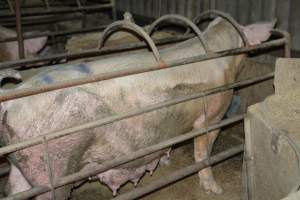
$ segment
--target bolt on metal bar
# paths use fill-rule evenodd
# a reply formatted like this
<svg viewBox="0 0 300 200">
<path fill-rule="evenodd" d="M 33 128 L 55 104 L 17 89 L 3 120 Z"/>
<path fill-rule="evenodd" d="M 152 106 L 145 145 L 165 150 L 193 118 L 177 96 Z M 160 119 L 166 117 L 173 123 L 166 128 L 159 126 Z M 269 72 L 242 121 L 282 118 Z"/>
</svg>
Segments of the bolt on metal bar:
<svg viewBox="0 0 300 200">
<path fill-rule="evenodd" d="M 48 10 L 42 10 L 30 12 L 26 11 L 22 12 L 22 17 L 25 16 L 32 16 L 43 15 L 58 14 L 62 14 L 78 12 L 87 11 L 92 12 L 90 11 L 95 11 L 112 7 L 112 5 L 111 3 L 108 3 L 104 4 L 88 6 L 69 8 L 59 8 Z M 14 14 L 9 13 L 3 13 L 5 14 L 0 14 L 0 18 L 14 17 Z"/>
<path fill-rule="evenodd" d="M 183 179 L 191 175 L 196 173 L 202 169 L 228 159 L 234 156 L 243 152 L 244 150 L 244 145 L 238 145 L 216 155 L 192 165 L 189 166 L 176 171 L 165 177 L 158 180 L 152 182 L 146 186 L 135 189 L 130 192 L 127 193 L 119 196 L 113 199 L 114 200 L 129 200 L 136 199 L 143 196 L 162 188 L 167 186 L 173 183 Z"/>
<path fill-rule="evenodd" d="M 285 39 L 279 39 L 270 42 L 252 46 L 248 47 L 244 47 L 215 53 L 211 53 L 204 55 L 196 56 L 188 58 L 180 59 L 167 63 L 165 63 L 162 67 L 161 63 L 152 66 L 146 67 L 148 66 L 141 66 L 131 69 L 105 73 L 94 75 L 87 77 L 73 80 L 63 81 L 49 85 L 31 88 L 21 89 L 17 89 L 13 91 L 6 92 L 0 95 L 0 102 L 28 96 L 30 96 L 55 90 L 62 89 L 85 84 L 97 82 L 114 78 L 147 72 L 159 70 L 166 68 L 170 68 L 197 62 L 210 59 L 223 57 L 232 55 L 236 55 L 248 52 L 251 52 L 255 50 L 265 49 L 270 47 L 281 46 L 285 43 Z"/>
<path fill-rule="evenodd" d="M 194 138 L 195 137 L 205 134 L 207 130 L 204 128 L 196 129 L 187 133 L 170 139 L 165 141 L 145 148 L 124 156 L 108 161 L 103 162 L 102 164 L 92 168 L 88 170 L 78 172 L 64 177 L 59 179 L 54 186 L 56 188 L 62 187 L 68 184 L 88 178 L 105 171 L 119 166 L 121 165 L 137 159 L 175 145 Z M 3 200 L 23 200 L 51 191 L 51 188 L 44 186 L 36 186 L 29 190 L 19 193 L 10 196 L 2 199 Z M 219 123 L 209 126 L 208 129 L 210 131 L 221 128 L 228 125 L 238 122 L 244 119 L 245 115 L 243 114 L 222 121 Z"/>
<path fill-rule="evenodd" d="M 16 28 L 18 44 L 19 55 L 19 59 L 21 59 L 25 58 L 24 42 L 22 29 L 21 18 L 21 17 L 20 0 L 15 0 L 15 8 L 16 24 Z"/>
<path fill-rule="evenodd" d="M 274 77 L 274 73 L 268 73 L 268 74 L 250 79 L 248 79 L 234 83 L 210 89 L 197 93 L 180 97 L 167 101 L 149 106 L 139 109 L 133 110 L 129 112 L 116 115 L 86 123 L 73 127 L 54 132 L 50 133 L 43 134 L 41 135 L 46 135 L 46 140 L 51 140 L 59 138 L 73 134 L 77 132 L 98 127 L 135 116 L 147 113 L 158 109 L 188 101 L 204 97 L 210 95 L 225 91 L 239 87 L 250 85 L 259 82 L 271 79 Z M 43 140 L 43 136 L 37 136 L 39 137 L 32 138 L 24 141 L 0 148 L 0 156 L 10 153 L 39 144 L 41 144 Z"/>
</svg>

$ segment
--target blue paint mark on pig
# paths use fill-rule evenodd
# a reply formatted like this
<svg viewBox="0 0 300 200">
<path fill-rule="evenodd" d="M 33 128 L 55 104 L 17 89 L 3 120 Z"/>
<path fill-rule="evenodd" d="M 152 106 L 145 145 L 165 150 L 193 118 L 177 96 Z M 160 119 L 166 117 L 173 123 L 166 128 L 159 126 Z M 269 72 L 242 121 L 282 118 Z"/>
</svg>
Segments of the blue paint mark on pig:
<svg viewBox="0 0 300 200">
<path fill-rule="evenodd" d="M 48 84 L 54 83 L 54 81 L 50 76 L 49 74 L 46 74 L 41 77 L 44 82 Z"/>
<path fill-rule="evenodd" d="M 87 65 L 83 63 L 82 63 L 78 65 L 77 66 L 78 70 L 83 73 L 89 74 L 91 71 L 88 65 Z"/>
</svg>

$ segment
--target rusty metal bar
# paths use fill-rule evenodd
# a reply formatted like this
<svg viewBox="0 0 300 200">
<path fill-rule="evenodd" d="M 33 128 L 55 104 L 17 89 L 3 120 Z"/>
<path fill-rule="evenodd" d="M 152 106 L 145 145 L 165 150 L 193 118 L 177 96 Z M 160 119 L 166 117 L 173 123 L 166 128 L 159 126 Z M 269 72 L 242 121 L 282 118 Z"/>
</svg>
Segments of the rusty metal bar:
<svg viewBox="0 0 300 200">
<path fill-rule="evenodd" d="M 185 17 L 175 14 L 169 14 L 161 17 L 154 21 L 150 26 L 148 31 L 150 36 L 151 35 L 152 35 L 155 30 L 162 22 L 167 21 L 174 20 L 184 22 L 186 26 L 187 25 L 189 31 L 189 28 L 193 30 L 196 34 L 199 39 L 201 44 L 202 44 L 203 48 L 205 51 L 205 53 L 209 53 L 210 51 L 202 32 L 192 21 Z"/>
<path fill-rule="evenodd" d="M 50 183 L 51 195 L 51 199 L 54 200 L 56 199 L 55 192 L 54 184 L 54 180 L 53 173 L 51 165 L 50 157 L 48 145 L 48 142 L 45 136 L 43 138 L 44 155 L 44 161 L 48 174 L 49 181 Z"/>
<path fill-rule="evenodd" d="M 139 36 L 147 43 L 151 50 L 155 58 L 158 63 L 162 63 L 163 62 L 161 58 L 160 54 L 154 42 L 147 32 L 141 27 L 134 23 L 132 16 L 130 13 L 126 12 L 124 15 L 124 20 L 117 21 L 108 26 L 103 32 L 101 39 L 100 37 L 99 47 L 97 48 L 101 49 L 104 47 L 105 43 L 108 39 L 111 36 L 115 33 L 121 31 L 126 30 L 134 36 L 138 35 Z"/>
<path fill-rule="evenodd" d="M 111 0 L 112 10 L 113 21 L 116 21 L 117 19 L 117 15 L 116 4 L 116 0 Z"/>
<path fill-rule="evenodd" d="M 244 146 L 243 144 L 231 148 L 216 155 L 202 161 L 176 171 L 167 176 L 160 179 L 152 182 L 146 186 L 135 189 L 130 192 L 127 193 L 114 198 L 114 200 L 129 200 L 136 199 L 143 196 L 162 188 L 167 186 L 175 182 L 183 179 L 187 177 L 200 171 L 200 170 L 228 159 L 234 156 L 243 152 L 244 150 Z"/>
<path fill-rule="evenodd" d="M 84 78 L 58 82 L 50 85 L 31 88 L 21 89 L 17 89 L 13 91 L 6 92 L 0 95 L 0 102 L 1 102 L 18 98 L 25 97 L 47 92 L 81 85 L 110 79 L 119 77 L 147 72 L 153 71 L 160 70 L 164 68 L 170 68 L 188 64 L 221 57 L 236 55 L 253 51 L 258 50 L 266 49 L 272 47 L 276 47 L 284 45 L 287 39 L 279 39 L 273 41 L 257 45 L 254 45 L 249 47 L 245 47 L 234 49 L 213 53 L 181 59 L 176 60 L 169 63 L 164 63 L 164 66 L 161 65 L 161 63 L 153 66 L 140 66 L 133 69 L 123 70 L 94 75 Z M 45 61 L 44 59 L 40 61 Z"/>
<path fill-rule="evenodd" d="M 66 2 L 67 1 L 63 1 L 59 2 L 53 2 L 52 1 L 51 6 L 72 6 L 76 5 L 74 3 L 74 1 Z M 37 3 L 39 2 L 29 5 L 25 5 L 27 4 L 21 6 L 21 8 L 44 8 L 45 4 L 43 3 Z M 8 6 L 0 8 L 1 9 L 11 9 L 9 8 L 11 7 Z M 7 0 L 7 2 L 9 1 L 11 0 Z"/>
<path fill-rule="evenodd" d="M 196 129 L 187 133 L 173 138 L 160 143 L 137 151 L 131 154 L 114 159 L 110 161 L 105 161 L 100 165 L 92 169 L 87 170 L 75 173 L 64 177 L 56 181 L 54 188 L 58 188 L 71 183 L 82 180 L 100 173 L 112 168 L 117 167 L 121 165 L 137 159 L 153 153 L 172 146 L 194 138 L 195 137 L 205 134 L 207 130 L 204 128 Z M 29 190 L 16 194 L 10 196 L 2 199 L 3 200 L 18 200 L 27 199 L 50 191 L 51 189 L 46 186 L 37 186 Z M 244 119 L 245 115 L 240 115 L 238 116 L 224 120 L 217 124 L 208 127 L 208 130 L 211 131 L 240 121 Z"/>
<path fill-rule="evenodd" d="M 16 28 L 18 44 L 19 55 L 19 59 L 21 59 L 25 58 L 24 42 L 22 29 L 21 18 L 21 17 L 20 0 L 15 0 L 15 8 L 16 24 Z"/>
<path fill-rule="evenodd" d="M 197 16 L 193 21 L 196 25 L 201 22 L 201 20 L 205 19 L 205 17 L 209 17 L 210 15 L 214 15 L 220 17 L 224 19 L 232 25 L 236 30 L 239 34 L 242 39 L 243 42 L 246 47 L 249 47 L 250 45 L 248 40 L 246 36 L 242 30 L 240 26 L 234 18 L 233 18 L 229 15 L 221 11 L 215 10 L 209 10 L 207 11 L 206 11 Z"/>
<path fill-rule="evenodd" d="M 11 13 L 15 13 L 13 5 L 10 0 L 7 0 L 7 3 L 9 8 L 11 12 Z"/>
<path fill-rule="evenodd" d="M 284 47 L 284 54 L 286 58 L 290 58 L 291 56 L 291 38 L 290 34 L 286 31 L 278 29 L 273 29 L 272 32 L 272 34 L 277 35 L 286 39 L 286 41 Z"/>
<path fill-rule="evenodd" d="M 23 26 L 32 25 L 39 25 L 44 24 L 55 23 L 65 21 L 72 21 L 81 20 L 82 18 L 82 16 L 77 15 L 73 16 L 60 16 L 42 17 L 38 17 L 40 16 L 34 17 L 22 17 L 22 24 Z M 15 27 L 15 22 L 13 21 L 9 21 L 5 22 L 5 20 L 1 19 L 0 18 L 0 23 L 2 26 L 9 27 Z"/>
<path fill-rule="evenodd" d="M 11 68 L 17 68 L 20 66 L 24 66 L 42 62 L 52 61 L 67 60 L 72 60 L 89 57 L 105 55 L 110 54 L 117 53 L 134 50 L 142 49 L 146 47 L 147 47 L 144 43 L 138 42 L 139 43 L 134 43 L 123 45 L 118 45 L 111 47 L 104 47 L 103 49 L 99 50 L 84 51 L 80 53 L 68 54 L 70 53 L 65 53 L 53 55 L 41 58 L 25 59 L 20 60 L 16 61 L 9 61 L 0 63 L 0 69 Z M 189 35 L 187 36 L 177 36 L 171 37 L 155 40 L 154 41 L 156 45 L 164 45 L 179 42 L 184 41 L 193 37 L 193 35 Z"/>
<path fill-rule="evenodd" d="M 57 36 L 55 37 L 67 35 L 79 34 L 93 32 L 102 31 L 108 26 L 104 25 L 103 26 L 99 26 L 90 28 L 81 29 L 77 29 L 69 31 L 62 31 L 52 32 L 48 32 L 33 34 L 29 35 L 25 33 L 23 38 L 25 39 L 29 39 L 41 37 L 46 37 Z M 16 41 L 17 39 L 17 37 L 12 37 L 8 38 L 0 39 L 0 43 L 7 42 Z"/>
<path fill-rule="evenodd" d="M 48 10 L 43 10 L 30 12 L 26 11 L 22 12 L 22 17 L 25 16 L 30 16 L 43 15 L 58 14 L 62 14 L 78 12 L 86 11 L 88 12 L 95 11 L 103 9 L 110 8 L 113 6 L 111 3 L 105 3 L 107 4 L 96 5 L 79 7 L 67 8 L 59 8 Z M 0 18 L 10 17 L 14 17 L 14 14 L 8 13 L 10 14 L 6 13 L 4 14 L 0 14 Z"/>
<path fill-rule="evenodd" d="M 76 133 L 85 130 L 94 128 L 105 125 L 135 116 L 147 113 L 158 109 L 188 101 L 196 99 L 221 92 L 240 87 L 249 85 L 271 79 L 275 76 L 273 72 L 267 74 L 263 76 L 253 78 L 222 86 L 210 89 L 197 93 L 180 97 L 149 106 L 139 109 L 133 110 L 129 112 L 111 116 L 106 118 L 104 118 L 73 127 L 54 132 L 42 134 L 42 135 L 37 137 L 33 138 L 14 144 L 0 148 L 0 156 L 30 147 L 35 146 L 33 145 L 41 144 L 43 140 L 43 135 L 45 135 L 47 140 L 51 140 L 56 139 Z"/>
</svg>

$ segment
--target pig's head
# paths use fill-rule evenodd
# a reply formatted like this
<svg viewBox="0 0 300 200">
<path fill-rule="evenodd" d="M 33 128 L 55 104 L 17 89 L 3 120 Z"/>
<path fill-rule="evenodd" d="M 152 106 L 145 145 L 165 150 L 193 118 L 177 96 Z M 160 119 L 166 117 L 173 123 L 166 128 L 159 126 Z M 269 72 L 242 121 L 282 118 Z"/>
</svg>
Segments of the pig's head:
<svg viewBox="0 0 300 200">
<path fill-rule="evenodd" d="M 208 27 L 204 33 L 210 48 L 214 52 L 227 50 L 245 46 L 243 45 L 242 39 L 240 35 L 232 25 L 227 21 L 221 18 L 217 18 L 210 23 Z M 272 30 L 275 24 L 274 22 L 259 22 L 261 23 L 256 23 L 244 26 L 240 25 L 241 30 L 242 30 L 250 44 L 250 45 L 254 45 L 259 44 L 265 41 L 269 38 L 271 34 L 271 30 Z M 229 69 L 228 75 L 230 80 L 234 80 L 241 70 L 244 61 L 246 57 L 246 54 L 240 54 L 240 55 L 229 57 L 229 61 L 231 58 L 231 62 Z"/>
<path fill-rule="evenodd" d="M 272 21 L 274 22 L 264 22 L 256 23 L 245 26 L 241 26 L 242 29 L 244 33 L 250 44 L 251 45 L 256 45 L 268 40 L 271 35 L 271 31 L 274 27 L 276 23 L 276 21 Z"/>
</svg>

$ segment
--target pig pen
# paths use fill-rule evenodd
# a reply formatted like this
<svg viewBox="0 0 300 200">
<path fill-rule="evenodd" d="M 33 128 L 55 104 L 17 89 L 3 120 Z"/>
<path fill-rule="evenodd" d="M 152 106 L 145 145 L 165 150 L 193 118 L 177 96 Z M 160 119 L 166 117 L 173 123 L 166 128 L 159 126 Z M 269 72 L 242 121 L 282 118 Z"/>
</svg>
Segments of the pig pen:
<svg viewBox="0 0 300 200">
<path fill-rule="evenodd" d="M 185 179 L 177 182 L 140 199 L 153 200 L 165 199 L 167 200 L 178 199 L 197 200 L 195 199 L 214 200 L 240 200 L 243 192 L 242 181 L 242 171 L 243 155 L 239 155 L 235 157 L 214 166 L 213 171 L 217 180 L 224 188 L 224 194 L 220 195 L 209 195 L 200 188 L 197 174 L 192 175 Z M 172 154 L 170 164 L 159 166 L 153 175 L 146 174 L 139 184 L 138 188 L 145 186 L 153 181 L 165 176 L 175 171 L 194 163 L 193 150 L 193 141 L 187 141 L 184 145 L 180 145 Z M 270 95 L 274 93 L 273 82 L 271 79 L 270 80 L 241 89 L 237 89 L 235 95 L 241 99 L 240 106 L 235 108 L 232 105 L 231 109 L 237 109 L 229 117 L 244 113 L 247 107 L 261 101 Z M 244 128 L 243 123 L 235 123 L 235 124 L 222 128 L 220 135 L 215 144 L 213 154 L 216 154 L 244 142 Z M 72 199 L 76 200 L 83 199 L 109 199 L 113 198 L 111 191 L 105 186 L 101 184 L 98 182 L 88 182 L 75 189 L 72 194 Z M 254 58 L 250 58 L 244 64 L 245 66 L 238 77 L 238 80 L 243 80 L 263 74 L 269 73 L 274 71 L 274 63 L 270 62 L 266 63 L 260 62 Z M 133 185 L 129 183 L 120 190 L 120 194 L 128 192 L 134 189 Z"/>
<path fill-rule="evenodd" d="M 185 199 L 197 199 L 200 197 L 206 199 L 240 199 L 242 189 L 241 184 L 242 180 L 241 173 L 242 156 L 241 156 L 218 165 L 215 169 L 217 180 L 225 187 L 225 194 L 222 196 L 209 196 L 204 193 L 200 192 L 198 181 L 194 175 L 189 178 L 164 189 L 160 192 L 145 197 L 145 199 L 182 199 L 183 195 Z M 237 99 L 239 106 L 232 105 L 230 112 L 228 112 L 228 117 L 235 117 L 242 113 L 248 105 L 259 101 L 272 92 L 272 82 L 268 81 L 267 83 L 260 83 L 260 85 L 249 88 L 242 89 L 237 91 L 236 96 L 240 96 L 240 100 Z M 170 173 L 183 167 L 193 164 L 193 158 L 186 155 L 191 155 L 191 146 L 187 144 L 187 147 L 179 148 L 174 151 L 170 165 L 164 166 L 156 171 L 151 178 L 147 173 L 140 186 L 141 187 L 152 181 L 165 176 Z M 242 126 L 240 123 L 239 125 L 230 127 L 223 130 L 222 137 L 219 138 L 215 149 L 215 153 L 222 152 L 236 144 L 240 144 L 243 140 Z M 111 193 L 107 193 L 109 191 L 105 186 L 101 187 L 99 183 L 87 183 L 73 191 L 72 199 L 77 199 L 112 198 Z M 249 60 L 245 64 L 247 66 L 238 79 L 242 80 L 273 71 L 272 65 L 262 64 Z M 244 48 L 244 49 L 231 52 L 232 54 L 255 50 L 257 47 L 255 48 Z M 132 188 L 129 183 L 126 187 L 121 189 L 121 194 L 131 190 Z M 285 44 L 287 40 L 285 39 L 281 45 Z M 258 81 L 265 80 L 266 78 L 261 79 L 257 79 Z M 21 63 L 13 64 L 10 66 L 18 65 Z M 5 99 L 15 97 L 2 97 Z M 221 55 L 213 55 L 210 57 L 219 56 Z M 37 91 L 28 92 L 33 94 Z M 23 94 L 16 94 L 16 96 L 21 95 L 25 95 Z M 250 99 L 249 93 L 252 94 Z M 259 91 L 255 87 L 259 87 Z M 228 137 L 229 134 L 232 137 Z"/>
</svg>

